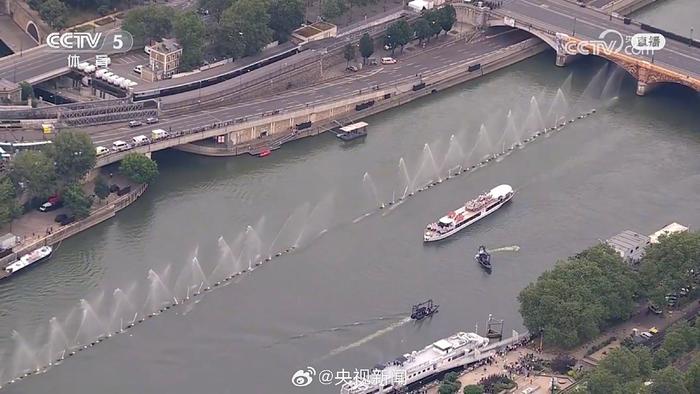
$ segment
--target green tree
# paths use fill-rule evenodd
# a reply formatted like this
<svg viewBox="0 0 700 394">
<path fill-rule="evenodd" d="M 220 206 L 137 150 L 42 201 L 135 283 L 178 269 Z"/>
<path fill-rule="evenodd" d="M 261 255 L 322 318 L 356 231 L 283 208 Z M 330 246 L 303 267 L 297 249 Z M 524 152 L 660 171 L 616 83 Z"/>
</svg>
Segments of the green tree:
<svg viewBox="0 0 700 394">
<path fill-rule="evenodd" d="M 87 196 L 80 185 L 76 183 L 68 185 L 63 192 L 62 196 L 65 206 L 69 208 L 73 214 L 74 214 L 79 218 L 84 218 L 90 215 L 90 208 L 92 205 L 92 198 Z"/>
<path fill-rule="evenodd" d="M 700 261 L 700 232 L 684 232 L 660 237 L 659 243 L 650 245 L 645 251 L 645 255 L 640 264 L 642 288 L 646 290 L 647 296 L 658 305 L 665 304 L 664 296 L 669 293 L 674 293 L 683 287 L 687 287 L 693 280 L 691 270 L 698 270 L 697 262 Z"/>
<path fill-rule="evenodd" d="M 0 226 L 4 225 L 8 223 L 19 214 L 20 211 L 17 202 L 15 189 L 13 184 L 9 177 L 5 176 L 0 177 Z"/>
<path fill-rule="evenodd" d="M 21 100 L 24 101 L 31 99 L 29 98 L 34 98 L 34 93 L 32 85 L 25 81 L 21 81 L 23 82 L 20 82 L 21 92 Z"/>
<path fill-rule="evenodd" d="M 98 177 L 95 181 L 94 189 L 93 190 L 95 195 L 101 200 L 103 200 L 109 196 L 110 192 L 110 188 L 108 184 L 104 178 L 102 177 Z"/>
<path fill-rule="evenodd" d="M 695 361 L 688 369 L 685 374 L 684 378 L 685 386 L 690 393 L 694 394 L 700 391 L 700 361 Z"/>
<path fill-rule="evenodd" d="M 429 40 L 432 34 L 432 30 L 428 21 L 424 18 L 420 18 L 413 24 L 413 29 L 415 33 L 417 38 L 419 39 L 419 43 L 423 44 L 423 40 Z"/>
<path fill-rule="evenodd" d="M 363 58 L 363 63 L 367 64 L 366 63 L 367 59 L 374 53 L 374 44 L 371 38 L 368 33 L 364 33 L 361 38 L 359 42 L 359 50 Z"/>
<path fill-rule="evenodd" d="M 616 377 L 609 371 L 605 369 L 601 368 L 597 368 L 589 375 L 587 387 L 590 394 L 608 394 L 613 393 L 617 385 L 618 381 Z"/>
<path fill-rule="evenodd" d="M 348 67 L 350 62 L 351 61 L 355 59 L 356 55 L 355 51 L 355 47 L 353 44 L 349 43 L 345 45 L 344 50 L 344 54 L 343 54 L 346 61 L 346 67 Z"/>
<path fill-rule="evenodd" d="M 454 372 L 450 372 L 445 375 L 441 384 L 438 390 L 438 394 L 453 394 L 458 392 L 461 386 L 461 382 L 458 379 L 458 375 Z"/>
<path fill-rule="evenodd" d="M 649 348 L 645 347 L 637 347 L 632 351 L 637 359 L 638 366 L 639 376 L 644 377 L 650 376 L 653 370 L 653 357 Z"/>
<path fill-rule="evenodd" d="M 334 19 L 344 14 L 347 10 L 347 6 L 344 0 L 322 0 L 321 9 L 321 14 L 324 18 L 329 19 Z"/>
<path fill-rule="evenodd" d="M 50 157 L 55 164 L 56 174 L 64 184 L 76 183 L 90 171 L 94 166 L 96 162 L 95 148 L 89 136 L 83 132 L 75 132 L 63 131 L 56 136 L 53 141 L 48 152 Z"/>
<path fill-rule="evenodd" d="M 53 29 L 59 30 L 65 27 L 68 10 L 65 4 L 59 0 L 45 0 L 39 7 L 38 11 L 42 19 L 48 23 Z"/>
<path fill-rule="evenodd" d="M 205 36 L 205 27 L 204 23 L 198 15 L 193 12 L 185 12 L 177 16 L 173 24 L 173 31 L 179 43 L 182 45 L 183 51 L 180 63 L 180 67 L 184 70 L 190 70 L 197 67 L 201 63 L 203 56 L 203 51 Z"/>
<path fill-rule="evenodd" d="M 391 24 L 387 29 L 385 41 L 392 49 L 392 55 L 393 55 L 395 48 L 400 46 L 402 53 L 404 47 L 412 38 L 414 32 L 412 27 L 405 20 L 401 20 Z"/>
<path fill-rule="evenodd" d="M 657 350 L 656 350 L 653 355 L 653 365 L 654 369 L 662 369 L 666 367 L 669 363 L 670 358 L 667 350 L 661 348 Z"/>
<path fill-rule="evenodd" d="M 30 197 L 46 198 L 56 191 L 56 176 L 54 164 L 52 159 L 42 151 L 37 151 L 29 150 L 18 153 L 13 160 L 10 175 L 14 182 L 18 184 L 21 182 L 29 193 Z"/>
<path fill-rule="evenodd" d="M 479 385 L 468 385 L 463 388 L 463 394 L 483 394 L 484 390 L 483 386 Z"/>
<path fill-rule="evenodd" d="M 603 359 L 599 365 L 599 368 L 605 369 L 615 376 L 621 381 L 628 381 L 640 377 L 639 361 L 634 353 L 625 347 L 621 347 L 609 353 L 608 356 Z"/>
<path fill-rule="evenodd" d="M 148 45 L 151 40 L 159 40 L 170 35 L 175 17 L 175 10 L 167 6 L 155 6 L 151 6 L 135 8 L 127 12 L 122 25 L 122 29 L 131 33 L 134 39 L 134 45 L 138 46 L 143 45 Z"/>
<path fill-rule="evenodd" d="M 678 370 L 672 367 L 667 367 L 655 373 L 652 379 L 653 383 L 651 386 L 651 393 L 656 394 L 691 394 L 686 388 L 684 383 L 683 376 Z"/>
<path fill-rule="evenodd" d="M 304 20 L 304 3 L 300 0 L 271 0 L 268 6 L 268 12 L 270 19 L 269 24 L 269 28 L 273 30 L 273 39 L 280 43 L 287 42 L 292 31 L 300 26 Z"/>
<path fill-rule="evenodd" d="M 429 23 L 431 29 L 432 35 L 438 36 L 442 30 L 440 22 L 440 14 L 439 10 L 435 9 L 430 9 L 432 10 L 427 10 L 423 12 L 423 16 Z"/>
<path fill-rule="evenodd" d="M 537 280 L 526 287 L 519 295 L 520 311 L 526 326 L 532 332 L 542 332 L 547 343 L 565 347 L 573 347 L 598 335 L 602 327 L 616 321 L 629 319 L 634 309 L 634 296 L 637 286 L 634 274 L 628 266 L 609 246 L 599 245 L 588 249 L 576 256 L 565 261 L 557 263 L 553 270 L 544 272 Z"/>
<path fill-rule="evenodd" d="M 456 21 L 456 11 L 454 7 L 450 4 L 449 4 L 438 10 L 438 18 L 441 28 L 446 34 L 451 31 Z"/>
<path fill-rule="evenodd" d="M 136 153 L 128 153 L 122 160 L 119 168 L 120 172 L 136 183 L 150 183 L 158 174 L 158 168 L 156 162 L 142 154 Z"/>
<path fill-rule="evenodd" d="M 217 23 L 219 22 L 223 12 L 233 4 L 234 0 L 199 0 L 199 6 L 201 9 L 208 10 L 210 14 L 215 19 Z"/>
<path fill-rule="evenodd" d="M 270 20 L 265 2 L 254 0 L 238 0 L 233 5 L 224 11 L 221 19 L 219 35 L 217 37 L 219 47 L 224 49 L 224 54 L 232 57 L 245 56 L 249 56 L 257 53 L 272 40 L 272 32 L 268 26 Z"/>
</svg>

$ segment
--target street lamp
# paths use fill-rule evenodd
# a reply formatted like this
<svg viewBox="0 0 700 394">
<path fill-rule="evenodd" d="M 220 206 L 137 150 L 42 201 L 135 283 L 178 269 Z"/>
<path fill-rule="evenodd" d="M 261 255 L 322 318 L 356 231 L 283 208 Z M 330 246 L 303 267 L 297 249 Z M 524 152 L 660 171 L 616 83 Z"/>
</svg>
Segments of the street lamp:
<svg viewBox="0 0 700 394">
<path fill-rule="evenodd" d="M 576 30 L 576 24 L 577 20 L 575 16 L 573 19 L 573 28 L 572 35 L 575 36 Z"/>
<path fill-rule="evenodd" d="M 689 46 L 692 46 L 693 41 L 693 37 L 694 29 L 692 26 L 690 29 L 690 37 Z"/>
</svg>

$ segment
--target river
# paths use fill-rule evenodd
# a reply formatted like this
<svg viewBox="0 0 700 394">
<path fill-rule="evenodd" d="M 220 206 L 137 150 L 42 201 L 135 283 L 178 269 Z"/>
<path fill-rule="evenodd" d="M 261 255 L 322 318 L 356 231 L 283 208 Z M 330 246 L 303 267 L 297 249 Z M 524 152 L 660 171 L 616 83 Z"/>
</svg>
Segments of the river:
<svg viewBox="0 0 700 394">
<path fill-rule="evenodd" d="M 699 95 L 679 86 L 662 87 L 646 97 L 635 97 L 635 81 L 611 70 L 602 78 L 603 60 L 585 58 L 565 68 L 555 68 L 553 52 L 548 52 L 480 79 L 367 119 L 370 133 L 364 142 L 343 145 L 330 134 L 291 143 L 267 157 L 206 158 L 173 151 L 155 154 L 162 173 L 140 200 L 108 222 L 63 242 L 50 261 L 0 284 L 0 348 L 5 348 L 3 382 L 18 361 L 38 352 L 37 327 L 46 327 L 51 316 L 70 321 L 80 320 L 79 300 L 84 298 L 100 317 L 90 324 L 107 325 L 111 319 L 106 304 L 116 286 L 127 292 L 135 309 L 144 304 L 149 268 L 161 276 L 168 290 L 154 289 L 157 294 L 177 290 L 179 272 L 192 272 L 194 255 L 207 274 L 214 269 L 226 244 L 237 250 L 235 238 L 251 224 L 262 241 L 262 255 L 267 255 L 274 238 L 278 246 L 298 241 L 300 247 L 187 305 L 166 312 L 71 359 L 41 375 L 7 387 L 8 393 L 316 393 L 337 392 L 337 388 L 316 383 L 303 389 L 291 386 L 290 376 L 306 366 L 330 370 L 368 368 L 458 331 L 483 330 L 488 314 L 505 319 L 506 332 L 523 329 L 515 298 L 522 288 L 559 260 L 626 229 L 648 234 L 675 220 L 697 229 L 700 220 L 696 197 L 700 192 L 700 132 Z M 573 112 L 596 104 L 598 112 L 487 166 L 417 194 L 394 209 L 375 210 L 377 202 L 364 173 L 368 173 L 382 202 L 402 194 L 399 159 L 403 157 L 410 174 L 415 174 L 421 160 L 430 163 L 423 144 L 428 143 L 438 165 L 446 155 L 452 133 L 463 151 L 469 151 L 483 122 L 492 145 L 498 144 L 509 107 L 529 110 L 534 95 L 544 118 L 560 87 Z M 519 191 L 513 201 L 497 213 L 446 241 L 432 246 L 421 243 L 423 226 L 472 197 L 501 183 L 509 183 Z M 430 297 L 441 305 L 439 314 L 419 324 L 403 322 L 412 305 Z M 494 272 L 487 276 L 471 258 L 481 243 L 493 248 L 518 245 L 520 250 L 493 253 Z M 664 12 L 673 20 L 677 4 L 694 9 L 688 0 L 675 0 L 653 8 L 652 17 Z M 612 101 L 575 99 L 603 85 Z M 19 355 L 13 353 L 12 330 L 17 330 L 28 344 Z M 61 323 L 67 337 L 76 338 L 71 323 Z M 257 241 L 250 230 L 243 243 L 250 249 Z"/>
</svg>

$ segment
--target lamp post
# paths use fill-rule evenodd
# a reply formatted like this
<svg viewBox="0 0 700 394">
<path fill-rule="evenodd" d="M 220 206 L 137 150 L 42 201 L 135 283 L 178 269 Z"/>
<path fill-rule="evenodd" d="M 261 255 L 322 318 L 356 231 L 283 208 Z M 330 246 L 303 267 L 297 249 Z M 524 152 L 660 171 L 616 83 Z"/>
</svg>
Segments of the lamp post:
<svg viewBox="0 0 700 394">
<path fill-rule="evenodd" d="M 576 24 L 577 20 L 575 16 L 573 19 L 573 26 L 572 35 L 575 36 L 576 32 Z"/>
<path fill-rule="evenodd" d="M 692 46 L 693 41 L 693 37 L 694 29 L 692 26 L 690 29 L 690 37 L 689 46 Z"/>
</svg>

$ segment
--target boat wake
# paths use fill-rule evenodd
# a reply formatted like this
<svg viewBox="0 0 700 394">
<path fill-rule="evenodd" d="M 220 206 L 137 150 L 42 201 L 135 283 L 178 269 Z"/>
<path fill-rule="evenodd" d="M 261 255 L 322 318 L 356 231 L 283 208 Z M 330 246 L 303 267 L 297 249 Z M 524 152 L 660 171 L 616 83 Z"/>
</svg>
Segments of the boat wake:
<svg viewBox="0 0 700 394">
<path fill-rule="evenodd" d="M 408 323 L 412 320 L 409 316 L 401 320 L 375 332 L 357 341 L 347 345 L 336 348 L 326 355 L 315 361 L 319 362 L 329 358 L 337 355 L 346 351 L 360 346 L 372 340 L 390 332 Z"/>
<path fill-rule="evenodd" d="M 493 249 L 489 249 L 488 251 L 489 253 L 498 252 L 516 252 L 520 250 L 520 246 L 516 245 L 512 245 L 514 246 L 509 246 L 501 247 Z"/>
<path fill-rule="evenodd" d="M 346 331 L 353 327 L 366 326 L 381 321 L 385 321 L 396 320 L 405 318 L 405 312 L 400 314 L 381 316 L 361 321 L 357 321 L 350 323 L 344 324 L 334 327 L 312 331 L 303 332 L 275 342 L 264 347 L 266 348 L 270 348 L 274 346 L 287 343 L 298 339 L 307 338 L 326 333 L 342 331 Z"/>
</svg>

